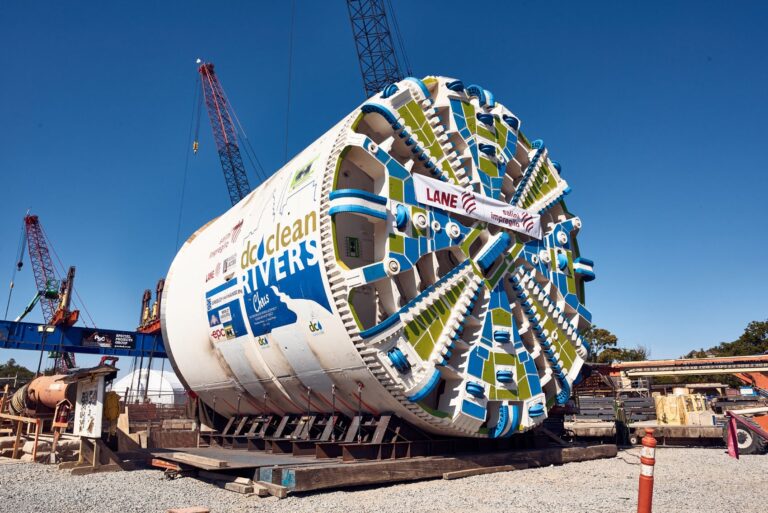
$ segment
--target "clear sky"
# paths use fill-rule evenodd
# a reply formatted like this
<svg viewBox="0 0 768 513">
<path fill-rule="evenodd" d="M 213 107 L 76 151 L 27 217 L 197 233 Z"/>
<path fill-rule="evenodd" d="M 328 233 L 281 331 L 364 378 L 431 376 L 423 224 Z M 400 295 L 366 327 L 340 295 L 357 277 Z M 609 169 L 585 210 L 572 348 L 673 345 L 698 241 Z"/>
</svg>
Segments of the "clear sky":
<svg viewBox="0 0 768 513">
<path fill-rule="evenodd" d="M 768 2 L 552 2 L 506 1 L 490 2 L 393 0 L 414 75 L 441 74 L 483 85 L 522 119 L 522 130 L 531 138 L 543 138 L 573 189 L 567 206 L 584 220 L 579 242 L 584 256 L 596 261 L 597 280 L 588 285 L 587 302 L 597 324 L 616 333 L 623 345 L 645 344 L 655 357 L 672 357 L 736 338 L 749 321 L 768 317 L 766 201 L 768 171 L 764 155 L 768 133 Z M 38 215 L 64 265 L 77 265 L 77 289 L 99 327 L 131 330 L 137 325 L 141 293 L 164 275 L 175 253 L 185 160 L 189 152 L 197 56 L 212 61 L 264 167 L 271 172 L 285 162 L 290 6 L 288 1 L 34 2 L 4 0 L 0 5 L 0 173 L 3 192 L 0 204 L 0 279 L 7 284 L 13 270 L 22 217 L 28 208 Z M 344 0 L 297 0 L 287 145 L 290 158 L 365 99 Z M 190 162 L 180 228 L 182 240 L 230 204 L 206 119 L 202 118 L 200 152 Z M 15 317 L 34 294 L 33 279 L 29 265 L 17 277 L 9 317 Z M 0 358 L 14 357 L 35 369 L 38 354 L 4 351 Z M 4 313 L 7 290 L 3 284 L 1 304 Z M 41 320 L 39 310 L 28 319 Z"/>
</svg>

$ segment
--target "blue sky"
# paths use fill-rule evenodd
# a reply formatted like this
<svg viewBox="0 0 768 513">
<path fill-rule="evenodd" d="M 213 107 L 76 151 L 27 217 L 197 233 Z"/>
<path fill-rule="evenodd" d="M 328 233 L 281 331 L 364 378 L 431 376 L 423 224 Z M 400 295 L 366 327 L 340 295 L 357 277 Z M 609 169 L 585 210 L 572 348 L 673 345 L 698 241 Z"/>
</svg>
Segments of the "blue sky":
<svg viewBox="0 0 768 513">
<path fill-rule="evenodd" d="M 749 321 L 768 317 L 764 196 L 768 180 L 764 155 L 768 109 L 768 43 L 763 33 L 768 22 L 768 4 L 761 2 L 488 2 L 464 12 L 466 1 L 393 1 L 415 75 L 443 74 L 483 85 L 522 119 L 522 130 L 531 138 L 543 138 L 573 189 L 568 208 L 584 220 L 579 242 L 583 255 L 596 261 L 597 280 L 588 285 L 587 300 L 596 323 L 616 333 L 623 345 L 645 344 L 655 357 L 671 357 L 736 338 Z M 290 2 L 4 2 L 0 6 L 0 38 L 3 68 L 0 83 L 0 174 L 4 191 L 0 207 L 0 279 L 6 284 L 12 273 L 22 217 L 28 208 L 38 215 L 65 265 L 78 265 L 77 288 L 98 326 L 127 330 L 136 327 L 141 293 L 164 275 L 174 255 L 185 159 L 189 150 L 197 56 L 215 62 L 223 84 L 264 167 L 271 173 L 285 161 Z M 290 158 L 363 101 L 362 85 L 344 0 L 297 0 L 288 137 Z M 229 203 L 206 118 L 200 125 L 201 147 L 189 168 L 180 227 L 182 240 L 198 227 L 226 209 Z M 17 276 L 10 316 L 18 315 L 34 292 L 29 266 Z M 0 360 L 12 356 L 34 368 L 38 354 L 5 351 Z"/>
</svg>

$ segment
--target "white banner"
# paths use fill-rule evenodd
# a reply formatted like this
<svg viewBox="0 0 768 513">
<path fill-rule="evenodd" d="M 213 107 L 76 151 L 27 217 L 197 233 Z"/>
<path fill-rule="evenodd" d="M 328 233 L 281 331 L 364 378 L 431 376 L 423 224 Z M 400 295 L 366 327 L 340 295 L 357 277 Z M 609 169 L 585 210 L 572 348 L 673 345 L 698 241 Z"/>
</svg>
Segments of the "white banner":
<svg viewBox="0 0 768 513">
<path fill-rule="evenodd" d="M 105 381 L 103 375 L 92 381 L 78 381 L 77 386 L 75 412 L 73 435 L 78 436 L 92 438 L 97 438 L 101 437 L 102 429 L 102 421 Z"/>
<path fill-rule="evenodd" d="M 420 175 L 413 175 L 416 199 L 420 203 L 467 216 L 519 232 L 540 239 L 542 239 L 540 215 L 532 214 L 525 210 L 454 185 Z"/>
</svg>

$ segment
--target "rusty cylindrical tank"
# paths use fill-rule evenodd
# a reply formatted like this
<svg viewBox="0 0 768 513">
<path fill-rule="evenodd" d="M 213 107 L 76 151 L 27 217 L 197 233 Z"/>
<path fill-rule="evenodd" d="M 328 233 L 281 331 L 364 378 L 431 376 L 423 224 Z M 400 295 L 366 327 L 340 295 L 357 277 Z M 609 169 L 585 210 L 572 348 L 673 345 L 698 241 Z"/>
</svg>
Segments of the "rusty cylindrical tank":
<svg viewBox="0 0 768 513">
<path fill-rule="evenodd" d="M 37 409 L 41 405 L 49 408 L 54 409 L 59 401 L 67 399 L 74 404 L 76 391 L 76 387 L 69 383 L 64 382 L 66 375 L 55 375 L 51 376 L 41 376 L 30 382 L 27 391 L 27 406 L 33 409 Z"/>
</svg>

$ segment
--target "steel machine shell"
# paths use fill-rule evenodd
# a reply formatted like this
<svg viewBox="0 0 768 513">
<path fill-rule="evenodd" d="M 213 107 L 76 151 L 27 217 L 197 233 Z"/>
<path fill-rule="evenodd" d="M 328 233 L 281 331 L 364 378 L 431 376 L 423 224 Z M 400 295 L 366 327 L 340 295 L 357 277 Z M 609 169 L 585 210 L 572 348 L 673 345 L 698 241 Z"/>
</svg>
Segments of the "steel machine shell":
<svg viewBox="0 0 768 513">
<path fill-rule="evenodd" d="M 186 241 L 170 267 L 163 292 L 161 323 L 167 350 L 178 377 L 220 415 L 323 412 L 394 414 L 427 431 L 451 436 L 506 437 L 541 424 L 551 406 L 565 403 L 590 349 L 580 334 L 591 325 L 591 315 L 584 305 L 584 284 L 594 278 L 591 261 L 581 257 L 575 239 L 582 222 L 568 211 L 562 198 L 571 191 L 541 139 L 531 142 L 520 132 L 520 120 L 483 88 L 445 77 L 407 78 L 369 99 L 224 214 L 201 228 Z"/>
</svg>

